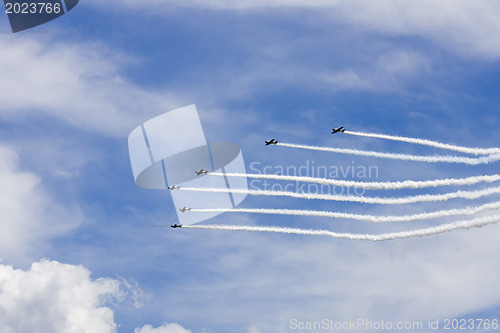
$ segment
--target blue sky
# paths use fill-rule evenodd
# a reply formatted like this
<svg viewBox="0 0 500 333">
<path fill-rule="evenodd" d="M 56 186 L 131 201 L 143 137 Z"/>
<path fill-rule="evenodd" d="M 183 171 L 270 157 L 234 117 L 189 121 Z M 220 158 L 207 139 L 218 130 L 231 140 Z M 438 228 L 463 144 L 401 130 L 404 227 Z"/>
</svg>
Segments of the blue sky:
<svg viewBox="0 0 500 333">
<path fill-rule="evenodd" d="M 294 235 L 177 229 L 168 226 L 178 221 L 169 192 L 140 189 L 134 183 L 127 148 L 127 135 L 139 124 L 162 113 L 193 103 L 197 106 L 207 140 L 234 142 L 241 147 L 247 168 L 314 165 L 376 167 L 379 173 L 368 181 L 421 180 L 497 173 L 497 164 L 476 166 L 412 163 L 296 150 L 280 147 L 264 147 L 263 141 L 273 137 L 285 142 L 419 154 L 439 154 L 444 152 L 426 147 L 348 136 L 330 135 L 331 127 L 344 125 L 347 129 L 424 138 L 467 146 L 491 147 L 498 145 L 499 107 L 500 7 L 495 1 L 423 1 L 411 4 L 398 1 L 201 1 L 85 1 L 57 20 L 28 31 L 11 35 L 6 15 L 0 15 L 0 216 L 1 308 L 10 310 L 0 316 L 0 329 L 21 332 L 115 332 L 293 332 L 289 320 L 314 321 L 326 318 L 340 321 L 361 318 L 377 321 L 424 321 L 440 318 L 500 318 L 500 271 L 497 264 L 499 227 L 495 225 L 420 238 L 374 243 Z M 375 225 L 363 222 L 314 218 L 227 214 L 213 218 L 206 223 L 298 227 L 360 233 L 379 233 L 451 222 L 454 218 L 394 225 Z M 249 196 L 240 206 L 251 208 L 295 208 L 391 215 L 462 207 L 496 201 L 497 195 L 471 202 L 465 200 L 395 207 Z M 444 192 L 457 188 L 368 193 L 372 195 L 389 196 Z M 75 317 L 72 329 L 60 325 Z"/>
</svg>

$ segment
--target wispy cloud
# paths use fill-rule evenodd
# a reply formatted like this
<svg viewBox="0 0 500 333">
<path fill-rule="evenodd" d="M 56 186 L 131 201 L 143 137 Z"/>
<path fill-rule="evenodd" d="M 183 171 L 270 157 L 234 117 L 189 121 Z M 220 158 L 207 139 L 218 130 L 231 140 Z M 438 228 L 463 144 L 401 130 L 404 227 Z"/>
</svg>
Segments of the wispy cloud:
<svg viewBox="0 0 500 333">
<path fill-rule="evenodd" d="M 403 36 L 423 38 L 426 42 L 462 55 L 495 58 L 500 55 L 500 47 L 496 41 L 498 4 L 491 1 L 476 3 L 463 1 L 449 2 L 428 1 L 412 4 L 389 1 L 373 3 L 366 1 L 253 1 L 208 1 L 114 0 L 138 16 L 144 10 L 169 13 L 172 6 L 191 6 L 189 10 L 200 8 L 236 12 L 241 16 L 271 9 L 271 16 L 285 16 L 291 13 L 308 12 L 308 28 L 322 26 L 321 36 L 301 35 L 303 43 L 291 37 L 304 26 L 285 36 L 276 33 L 281 27 L 270 29 L 260 27 L 268 39 L 243 34 L 231 37 L 239 40 L 238 52 L 221 52 L 216 63 L 208 61 L 191 72 L 181 69 L 183 74 L 172 78 L 166 90 L 159 83 L 154 90 L 148 90 L 126 75 L 125 68 L 136 61 L 106 42 L 58 42 L 54 39 L 23 37 L 1 39 L 0 70 L 0 116 L 5 120 L 26 120 L 32 116 L 53 117 L 87 131 L 122 137 L 144 120 L 175 107 L 202 101 L 214 111 L 210 114 L 221 131 L 213 134 L 213 139 L 223 135 L 240 142 L 248 139 L 252 145 L 272 114 L 236 112 L 223 104 L 228 100 L 255 100 L 248 110 L 258 110 L 269 91 L 292 87 L 315 94 L 306 97 L 312 101 L 319 92 L 398 92 L 424 73 L 433 72 L 433 58 L 422 48 L 384 43 L 366 49 L 359 46 L 372 40 Z M 102 211 L 102 220 L 120 250 L 105 248 L 113 266 L 109 270 L 126 270 L 131 262 L 140 262 L 150 282 L 149 269 L 158 271 L 158 293 L 164 296 L 157 304 L 157 312 L 168 308 L 170 317 L 215 324 L 214 318 L 223 319 L 234 327 L 248 326 L 248 332 L 276 331 L 298 314 L 313 319 L 319 315 L 342 319 L 358 314 L 368 318 L 426 318 L 444 313 L 464 313 L 497 304 L 499 297 L 498 273 L 492 265 L 498 256 L 498 227 L 463 231 L 427 239 L 396 241 L 392 243 L 351 245 L 342 241 L 328 242 L 276 235 L 207 235 L 194 230 L 187 237 L 181 233 L 168 234 L 169 243 L 159 237 L 140 246 L 122 243 L 145 233 L 139 227 L 125 236 L 127 228 Z M 76 222 L 78 209 L 66 208 L 49 215 L 61 206 L 43 191 L 44 182 L 40 175 L 27 171 L 15 162 L 17 158 L 13 148 L 6 148 L 0 155 L 3 164 L 0 178 L 5 186 L 1 194 L 14 201 L 0 212 L 3 221 L 16 220 L 19 230 L 2 223 L 3 231 L 21 244 L 28 244 L 23 230 L 38 230 L 47 224 L 57 224 L 63 215 Z M 297 121 L 296 114 L 284 107 L 278 124 L 269 132 L 296 136 L 312 130 Z M 96 164 L 107 165 L 103 178 L 134 182 L 129 173 L 116 171 L 117 160 L 100 156 Z M 102 266 L 109 264 L 97 254 L 95 239 L 85 245 L 87 260 Z M 429 169 L 393 168 L 392 174 L 426 178 Z M 90 190 L 88 195 L 98 197 L 99 203 L 115 210 L 117 199 L 110 192 L 103 196 Z M 188 331 L 182 327 L 166 324 L 157 328 L 147 325 L 136 330 L 153 332 Z M 323 60 L 314 58 L 323 49 L 314 47 L 342 35 L 349 35 L 339 45 L 327 44 Z M 138 216 L 147 210 L 166 211 L 165 205 L 141 207 L 135 198 L 129 202 Z M 62 167 L 58 174 L 65 177 L 88 172 L 82 163 L 69 171 Z M 241 220 L 258 225 L 266 224 L 270 220 L 254 220 L 242 215 Z M 80 153 L 70 145 L 72 155 L 60 159 L 75 161 Z M 361 59 L 351 62 L 335 56 L 340 53 Z M 145 253 L 154 255 L 155 264 L 143 263 Z M 131 292 L 139 306 L 144 294 Z M 274 156 L 279 163 L 287 164 L 286 155 Z M 225 65 L 227 59 L 241 57 L 242 61 Z M 50 155 L 53 151 L 35 147 L 40 154 Z M 109 2 L 90 0 L 95 5 L 108 6 Z M 257 158 L 264 161 L 266 156 L 255 148 Z M 81 244 L 66 245 L 66 248 L 81 250 Z M 230 222 L 231 216 L 224 216 L 216 222 Z M 326 117 L 316 117 L 315 122 L 324 124 Z M 393 126 L 391 117 L 383 117 L 388 126 Z M 118 150 L 126 146 L 123 140 L 120 146 L 109 147 Z M 130 252 L 130 257 L 123 257 L 124 247 Z M 141 192 L 131 192 L 129 196 L 142 196 Z M 158 214 L 158 220 L 164 221 L 164 214 Z M 220 112 L 221 105 L 231 112 Z M 165 319 L 157 315 L 156 323 Z M 183 241 L 172 241 L 176 236 Z"/>
<path fill-rule="evenodd" d="M 75 203 L 67 202 L 64 206 L 57 202 L 48 194 L 40 177 L 32 172 L 24 171 L 20 164 L 20 160 L 17 154 L 12 148 L 0 144 L 0 196 L 3 200 L 0 200 L 0 247 L 2 255 L 8 262 L 23 261 L 36 255 L 45 244 L 48 239 L 66 232 L 78 226 L 82 219 L 82 214 Z"/>
<path fill-rule="evenodd" d="M 60 119 L 76 127 L 109 135 L 125 134 L 138 123 L 150 117 L 173 108 L 175 104 L 174 97 L 168 94 L 150 92 L 137 86 L 126 78 L 122 72 L 123 65 L 133 60 L 118 51 L 112 51 L 103 44 L 97 42 L 61 43 L 45 38 L 35 39 L 27 37 L 16 38 L 5 36 L 0 39 L 0 74 L 0 98 L 3 102 L 0 106 L 0 116 L 6 119 L 19 120 L 27 116 L 44 115 Z"/>
<path fill-rule="evenodd" d="M 232 1 L 228 0 L 208 1 L 198 0 L 147 0 L 139 2 L 131 0 L 113 0 L 118 4 L 122 4 L 137 11 L 141 11 L 161 13 L 161 9 L 166 9 L 176 6 L 196 8 L 204 7 L 216 10 L 235 10 L 241 12 L 253 10 L 265 10 L 274 9 L 276 15 L 286 15 L 286 11 L 281 9 L 311 9 L 330 16 L 334 21 L 383 35 L 398 36 L 417 36 L 426 38 L 435 42 L 437 46 L 444 47 L 454 51 L 459 54 L 489 58 L 498 58 L 500 54 L 500 46 L 496 37 L 500 32 L 500 24 L 497 19 L 500 9 L 500 4 L 492 0 L 473 2 L 465 0 L 453 1 L 426 0 L 412 3 L 408 3 L 395 0 L 372 1 L 356 0 L 274 0 L 268 1 L 258 0 Z M 103 5 L 100 1 L 92 0 L 92 4 Z"/>
<path fill-rule="evenodd" d="M 181 326 L 177 324 L 169 324 L 165 323 L 165 324 L 159 327 L 155 328 L 154 327 L 150 325 L 146 325 L 141 328 L 136 328 L 133 333 L 190 333 L 193 331 L 185 329 Z"/>
<path fill-rule="evenodd" d="M 314 320 L 326 318 L 338 321 L 360 317 L 373 320 L 419 320 L 478 310 L 479 303 L 484 307 L 495 305 L 500 293 L 491 294 L 479 285 L 498 286 L 496 279 L 499 270 L 490 270 L 490 265 L 498 250 L 495 240 L 498 235 L 498 227 L 488 229 L 468 230 L 425 239 L 404 240 L 381 244 L 354 244 L 340 240 L 332 242 L 271 235 L 240 235 L 236 233 L 214 232 L 210 239 L 225 242 L 219 246 L 220 251 L 206 256 L 215 272 L 211 273 L 212 278 L 206 285 L 198 284 L 185 292 L 196 295 L 197 305 L 190 310 L 196 311 L 206 318 L 228 313 L 224 318 L 228 321 L 238 323 L 250 322 L 263 331 L 272 330 L 287 325 L 290 319 Z M 489 273 L 478 275 L 474 272 L 478 269 L 484 269 Z M 234 309 L 231 304 L 245 304 Z M 238 251 L 224 251 L 235 247 Z M 185 303 L 178 297 L 175 302 Z M 206 304 L 210 304 L 210 310 L 206 310 Z M 460 294 L 461 289 L 468 291 Z"/>
</svg>

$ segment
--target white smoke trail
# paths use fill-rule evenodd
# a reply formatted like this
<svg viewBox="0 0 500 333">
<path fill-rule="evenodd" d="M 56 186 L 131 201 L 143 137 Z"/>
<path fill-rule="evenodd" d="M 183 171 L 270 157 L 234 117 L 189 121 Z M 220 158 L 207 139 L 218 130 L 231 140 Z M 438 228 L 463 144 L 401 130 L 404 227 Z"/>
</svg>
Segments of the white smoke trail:
<svg viewBox="0 0 500 333">
<path fill-rule="evenodd" d="M 482 182 L 491 183 L 500 180 L 500 175 L 490 175 L 476 176 L 464 178 L 455 178 L 420 181 L 412 181 L 410 180 L 394 182 L 363 182 L 340 180 L 314 177 L 292 176 L 285 175 L 263 174 L 226 173 L 219 173 L 213 172 L 208 175 L 235 177 L 265 179 L 302 182 L 306 182 L 337 186 L 361 188 L 373 190 L 393 190 L 411 188 L 411 189 L 445 186 L 459 186 L 474 185 Z"/>
<path fill-rule="evenodd" d="M 500 215 L 492 215 L 494 216 L 482 217 L 470 220 L 462 221 L 431 227 L 420 229 L 399 232 L 378 234 L 363 234 L 339 233 L 326 230 L 317 230 L 279 227 L 240 226 L 222 225 L 195 225 L 183 226 L 182 228 L 196 229 L 215 230 L 240 231 L 247 231 L 268 232 L 305 235 L 324 236 L 329 236 L 335 238 L 345 238 L 353 240 L 360 240 L 381 241 L 433 235 L 459 229 L 467 229 L 475 227 L 481 227 L 490 224 L 495 224 L 500 222 Z"/>
<path fill-rule="evenodd" d="M 299 193 L 287 191 L 250 190 L 246 189 L 210 188 L 196 188 L 180 187 L 179 190 L 188 191 L 194 191 L 220 193 L 233 193 L 270 196 L 282 196 L 307 199 L 325 200 L 349 202 L 355 202 L 371 204 L 385 204 L 389 205 L 398 204 L 408 204 L 420 202 L 431 202 L 446 201 L 450 199 L 461 198 L 471 200 L 495 194 L 500 193 L 500 187 L 489 188 L 481 190 L 471 191 L 461 191 L 431 195 L 429 194 L 396 198 L 370 197 L 322 194 L 306 193 Z"/>
<path fill-rule="evenodd" d="M 328 147 L 312 146 L 287 143 L 277 143 L 278 146 L 301 149 L 339 153 L 361 156 L 365 156 L 390 159 L 398 160 L 433 163 L 456 163 L 472 165 L 486 164 L 500 160 L 500 154 L 490 155 L 478 158 L 474 158 L 455 156 L 429 156 L 404 154 L 386 153 L 371 151 Z"/>
<path fill-rule="evenodd" d="M 477 155 L 483 155 L 500 154 L 500 148 L 476 148 L 460 146 L 442 143 L 434 141 L 423 139 L 413 138 L 371 133 L 357 132 L 345 130 L 343 133 L 351 135 L 383 139 L 395 141 L 405 142 L 428 146 L 465 153 Z"/>
<path fill-rule="evenodd" d="M 223 212 L 248 213 L 278 215 L 301 216 L 309 216 L 350 219 L 373 222 L 374 223 L 407 222 L 430 219 L 451 216 L 457 216 L 461 215 L 470 216 L 484 211 L 500 209 L 500 202 L 496 202 L 474 207 L 469 207 L 462 209 L 443 210 L 429 213 L 423 213 L 410 215 L 394 216 L 377 216 L 371 215 L 353 214 L 337 212 L 322 211 L 302 210 L 276 209 L 200 209 L 191 209 L 191 212 Z"/>
</svg>

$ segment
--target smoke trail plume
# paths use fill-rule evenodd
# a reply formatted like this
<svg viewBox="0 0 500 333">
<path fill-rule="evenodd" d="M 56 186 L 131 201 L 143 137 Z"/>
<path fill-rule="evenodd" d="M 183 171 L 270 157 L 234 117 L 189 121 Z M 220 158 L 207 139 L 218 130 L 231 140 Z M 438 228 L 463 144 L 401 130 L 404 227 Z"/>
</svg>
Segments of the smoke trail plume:
<svg viewBox="0 0 500 333">
<path fill-rule="evenodd" d="M 335 238 L 345 238 L 355 240 L 383 241 L 413 237 L 419 237 L 433 235 L 459 229 L 467 229 L 475 227 L 482 227 L 486 225 L 500 223 L 500 215 L 492 215 L 494 216 L 482 217 L 470 220 L 462 221 L 426 228 L 399 232 L 378 234 L 365 234 L 339 233 L 326 230 L 317 230 L 279 227 L 240 226 L 222 225 L 194 225 L 184 226 L 181 228 L 195 229 L 216 230 L 239 231 L 245 231 L 268 232 L 305 235 L 322 236 L 329 236 Z"/>
<path fill-rule="evenodd" d="M 355 155 L 360 156 L 365 156 L 398 160 L 419 162 L 436 163 L 453 163 L 475 165 L 486 164 L 500 160 L 500 154 L 490 155 L 477 158 L 473 158 L 457 156 L 429 156 L 404 154 L 386 153 L 371 151 L 328 147 L 314 146 L 285 143 L 279 143 L 276 145 L 284 147 L 302 149 L 320 151 L 338 153 Z"/>
<path fill-rule="evenodd" d="M 301 210 L 279 209 L 247 209 L 243 208 L 225 209 L 191 209 L 191 212 L 223 212 L 246 213 L 278 215 L 301 216 L 308 216 L 349 219 L 365 221 L 376 223 L 399 222 L 409 222 L 443 217 L 464 215 L 468 216 L 489 210 L 495 210 L 500 209 L 500 202 L 494 202 L 475 207 L 469 207 L 462 209 L 457 209 L 443 210 L 434 212 L 397 216 L 379 216 L 325 211 Z"/>
<path fill-rule="evenodd" d="M 311 177 L 296 176 L 265 174 L 222 173 L 219 173 L 213 172 L 208 175 L 235 177 L 265 179 L 302 182 L 307 182 L 328 185 L 347 187 L 361 188 L 373 190 L 394 190 L 410 188 L 414 189 L 421 188 L 448 186 L 459 186 L 474 185 L 482 182 L 491 183 L 500 180 L 500 175 L 486 175 L 463 178 L 455 178 L 420 181 L 412 181 L 410 180 L 394 182 L 363 182 Z"/>
<path fill-rule="evenodd" d="M 483 155 L 500 154 L 500 148 L 474 148 L 454 145 L 442 143 L 434 141 L 423 139 L 413 138 L 371 133 L 357 132 L 345 130 L 343 133 L 351 135 L 366 137 L 377 138 L 395 141 L 405 142 L 422 145 L 429 146 L 437 148 L 449 150 L 465 153 L 477 155 Z"/>
<path fill-rule="evenodd" d="M 287 191 L 250 190 L 246 189 L 210 188 L 194 188 L 182 187 L 178 190 L 187 191 L 194 191 L 220 193 L 233 193 L 270 196 L 282 196 L 307 199 L 326 200 L 334 201 L 353 202 L 372 204 L 384 204 L 388 205 L 401 204 L 408 204 L 420 202 L 433 202 L 446 201 L 451 199 L 460 198 L 471 200 L 491 195 L 500 193 L 500 187 L 489 188 L 481 190 L 471 191 L 461 191 L 431 195 L 429 194 L 396 198 L 372 197 L 321 194 L 307 193 L 299 193 Z"/>
</svg>

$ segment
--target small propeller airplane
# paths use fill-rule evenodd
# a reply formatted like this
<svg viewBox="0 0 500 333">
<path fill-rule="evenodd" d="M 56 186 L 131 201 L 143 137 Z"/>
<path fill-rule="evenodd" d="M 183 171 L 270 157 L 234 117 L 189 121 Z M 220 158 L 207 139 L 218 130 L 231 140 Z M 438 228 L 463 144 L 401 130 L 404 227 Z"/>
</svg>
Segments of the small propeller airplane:
<svg viewBox="0 0 500 333">
<path fill-rule="evenodd" d="M 189 211 L 191 211 L 191 208 L 188 208 L 184 207 L 179 210 L 184 213 L 184 212 Z"/>
<path fill-rule="evenodd" d="M 176 186 L 174 185 L 172 186 L 168 186 L 169 191 L 170 190 L 173 190 L 180 189 L 180 186 Z"/>
<path fill-rule="evenodd" d="M 175 224 L 170 226 L 173 228 L 180 228 L 183 226 L 179 224 Z"/>
<path fill-rule="evenodd" d="M 197 176 L 204 174 L 206 174 L 204 175 L 208 174 L 208 171 L 207 171 L 202 168 L 203 169 L 201 169 L 197 171 L 195 171 Z"/>
<path fill-rule="evenodd" d="M 273 138 L 274 139 L 268 140 L 270 141 L 265 141 L 266 146 L 273 144 L 275 145 L 279 142 Z"/>
<path fill-rule="evenodd" d="M 345 129 L 344 127 L 340 127 L 337 129 L 333 128 L 332 131 L 331 135 L 332 134 L 337 133 L 337 132 L 344 133 Z"/>
</svg>

